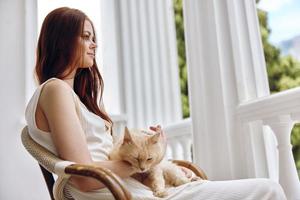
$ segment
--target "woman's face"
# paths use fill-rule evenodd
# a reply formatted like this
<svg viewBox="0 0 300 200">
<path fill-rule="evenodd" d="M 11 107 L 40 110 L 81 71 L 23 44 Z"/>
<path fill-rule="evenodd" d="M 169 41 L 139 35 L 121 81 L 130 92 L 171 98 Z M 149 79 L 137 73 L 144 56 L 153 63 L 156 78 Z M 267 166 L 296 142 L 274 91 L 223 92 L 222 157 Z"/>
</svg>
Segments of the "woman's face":
<svg viewBox="0 0 300 200">
<path fill-rule="evenodd" d="M 84 28 L 83 32 L 81 36 L 81 41 L 83 52 L 82 61 L 81 59 L 82 66 L 79 67 L 84 68 L 92 67 L 94 63 L 95 55 L 95 51 L 97 46 L 95 42 L 94 30 L 93 29 L 92 25 L 89 20 L 85 20 L 84 24 Z"/>
</svg>

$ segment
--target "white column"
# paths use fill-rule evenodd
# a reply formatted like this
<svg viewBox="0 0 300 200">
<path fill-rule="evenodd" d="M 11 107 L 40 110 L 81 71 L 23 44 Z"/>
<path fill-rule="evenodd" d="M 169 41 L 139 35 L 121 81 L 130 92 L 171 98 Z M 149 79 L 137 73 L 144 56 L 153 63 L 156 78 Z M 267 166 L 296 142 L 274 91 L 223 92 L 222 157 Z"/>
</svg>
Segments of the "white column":
<svg viewBox="0 0 300 200">
<path fill-rule="evenodd" d="M 294 123 L 289 115 L 281 116 L 263 121 L 265 124 L 270 126 L 274 133 L 277 139 L 278 144 L 277 149 L 278 147 L 279 159 L 279 182 L 283 188 L 288 199 L 298 199 L 300 196 L 300 185 L 296 168 L 292 152 L 292 147 L 290 137 L 291 133 Z"/>
<path fill-rule="evenodd" d="M 187 51 L 188 70 L 191 113 L 193 125 L 194 159 L 207 173 L 213 179 L 225 179 L 268 176 L 267 160 L 264 145 L 263 134 L 252 134 L 263 132 L 261 124 L 254 123 L 247 127 L 243 126 L 236 116 L 236 107 L 242 102 L 269 94 L 267 78 L 258 26 L 255 4 L 253 0 L 249 1 L 229 0 L 224 1 L 212 0 L 204 0 L 200 1 L 186 0 L 184 4 L 184 14 Z M 260 143 L 253 142 L 260 141 Z"/>
<path fill-rule="evenodd" d="M 25 61 L 24 65 L 25 69 L 25 85 L 24 83 L 25 89 L 25 105 L 26 105 L 28 101 L 29 101 L 36 87 L 37 83 L 35 83 L 34 72 L 36 54 L 37 36 L 37 1 L 33 0 L 27 0 L 24 4 L 24 23 L 24 30 L 25 28 L 24 37 L 24 45 Z"/>
<path fill-rule="evenodd" d="M 146 127 L 153 124 L 168 124 L 172 122 L 180 120 L 182 115 L 180 98 L 179 77 L 178 71 L 175 26 L 172 4 L 171 0 L 164 1 L 156 0 L 151 1 L 145 0 L 136 1 L 132 0 L 123 0 L 117 2 L 119 12 L 118 21 L 120 30 L 118 34 L 119 44 L 120 76 L 123 93 L 121 98 L 124 103 L 124 111 L 127 116 L 129 126 L 140 127 Z"/>
</svg>

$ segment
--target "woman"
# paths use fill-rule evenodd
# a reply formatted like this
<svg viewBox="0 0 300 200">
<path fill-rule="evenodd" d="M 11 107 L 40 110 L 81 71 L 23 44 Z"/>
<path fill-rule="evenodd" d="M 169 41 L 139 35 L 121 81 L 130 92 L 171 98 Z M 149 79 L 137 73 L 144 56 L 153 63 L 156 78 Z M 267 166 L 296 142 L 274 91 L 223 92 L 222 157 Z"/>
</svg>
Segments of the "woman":
<svg viewBox="0 0 300 200">
<path fill-rule="evenodd" d="M 108 161 L 108 154 L 112 147 L 112 121 L 104 110 L 103 103 L 100 107 L 97 102 L 102 102 L 103 81 L 95 60 L 96 42 L 94 27 L 90 19 L 80 10 L 63 7 L 54 10 L 48 14 L 43 23 L 38 42 L 36 67 L 35 68 L 37 78 L 40 84 L 30 101 L 26 110 L 26 119 L 28 124 L 29 132 L 33 139 L 63 159 L 78 163 L 98 165 L 110 169 L 124 180 L 134 199 L 155 199 L 150 189 L 130 177 L 134 172 L 129 164 L 121 161 Z M 251 179 L 247 180 L 225 181 L 208 181 L 204 183 L 194 182 L 170 189 L 168 199 L 265 199 L 285 199 L 282 189 L 278 184 L 266 179 Z M 114 199 L 109 191 L 99 182 L 89 178 L 77 177 L 71 177 L 65 189 L 77 200 L 102 199 Z M 160 126 L 150 129 L 160 132 Z"/>
</svg>

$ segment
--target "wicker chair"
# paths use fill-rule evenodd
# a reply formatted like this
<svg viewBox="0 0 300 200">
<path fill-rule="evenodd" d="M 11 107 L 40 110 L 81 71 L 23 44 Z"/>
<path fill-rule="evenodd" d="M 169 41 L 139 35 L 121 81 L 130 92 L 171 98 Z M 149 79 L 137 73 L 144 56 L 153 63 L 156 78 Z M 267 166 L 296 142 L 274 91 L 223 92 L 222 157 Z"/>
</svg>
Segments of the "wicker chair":
<svg viewBox="0 0 300 200">
<path fill-rule="evenodd" d="M 67 182 L 70 176 L 74 175 L 79 176 L 91 177 L 96 179 L 101 182 L 109 189 L 116 200 L 127 200 L 131 199 L 131 194 L 121 182 L 119 177 L 108 169 L 96 166 L 88 165 L 77 164 L 72 162 L 62 160 L 39 144 L 34 141 L 29 134 L 27 126 L 23 128 L 21 136 L 23 145 L 26 149 L 38 162 L 44 177 L 50 195 L 52 200 L 72 200 L 73 198 L 64 191 L 64 186 Z M 195 174 L 203 179 L 207 179 L 207 177 L 203 171 L 192 163 L 186 161 L 178 160 L 174 160 L 172 161 L 178 165 L 186 167 L 192 170 Z M 58 175 L 58 181 L 54 182 L 53 174 Z"/>
</svg>

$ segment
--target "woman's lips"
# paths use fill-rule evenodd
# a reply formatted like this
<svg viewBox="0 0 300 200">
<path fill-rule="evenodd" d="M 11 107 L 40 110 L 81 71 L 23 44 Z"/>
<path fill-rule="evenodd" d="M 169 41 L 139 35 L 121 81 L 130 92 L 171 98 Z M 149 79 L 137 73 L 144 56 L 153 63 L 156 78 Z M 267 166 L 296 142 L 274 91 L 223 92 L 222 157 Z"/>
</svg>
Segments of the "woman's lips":
<svg viewBox="0 0 300 200">
<path fill-rule="evenodd" d="M 96 55 L 92 53 L 88 53 L 88 55 L 94 58 L 95 56 Z"/>
</svg>

